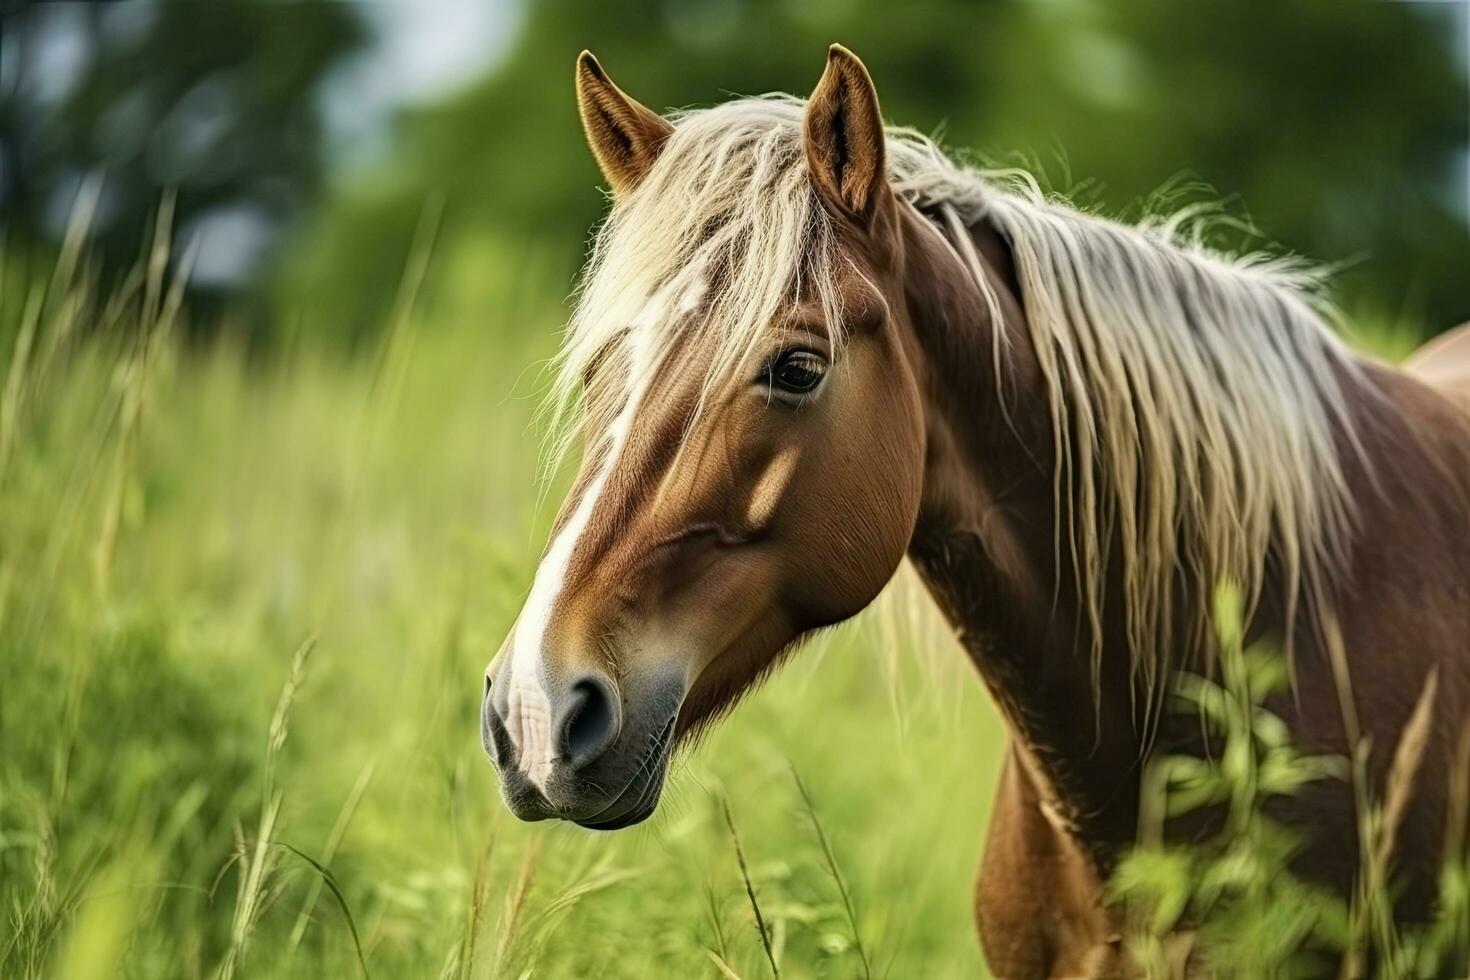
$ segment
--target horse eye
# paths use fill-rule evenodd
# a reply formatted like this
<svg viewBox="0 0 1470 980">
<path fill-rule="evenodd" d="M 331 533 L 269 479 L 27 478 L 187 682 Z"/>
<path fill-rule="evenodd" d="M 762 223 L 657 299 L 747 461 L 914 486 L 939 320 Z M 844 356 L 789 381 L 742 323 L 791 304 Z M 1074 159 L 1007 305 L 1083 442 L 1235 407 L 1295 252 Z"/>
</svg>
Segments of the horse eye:
<svg viewBox="0 0 1470 980">
<path fill-rule="evenodd" d="M 774 390 L 795 395 L 809 394 L 818 386 L 824 377 L 826 368 L 825 361 L 818 355 L 810 351 L 792 350 L 783 353 L 773 360 L 766 369 L 764 382 Z"/>
</svg>

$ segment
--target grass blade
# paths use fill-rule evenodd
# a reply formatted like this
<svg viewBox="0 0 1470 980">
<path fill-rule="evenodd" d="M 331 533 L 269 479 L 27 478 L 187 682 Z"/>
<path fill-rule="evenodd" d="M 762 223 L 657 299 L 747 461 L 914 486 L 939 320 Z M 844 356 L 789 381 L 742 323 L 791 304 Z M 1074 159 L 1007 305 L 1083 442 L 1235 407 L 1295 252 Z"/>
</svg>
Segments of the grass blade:
<svg viewBox="0 0 1470 980">
<path fill-rule="evenodd" d="M 706 954 L 721 976 L 729 980 L 741 980 L 739 975 L 727 962 L 724 957 L 712 950 L 707 949 Z"/>
<path fill-rule="evenodd" d="M 762 946 L 774 977 L 779 978 L 781 973 L 772 945 L 770 936 L 757 897 L 744 852 L 727 798 L 721 796 L 721 803 L 725 821 L 730 833 L 747 896 L 753 911 Z"/>
<path fill-rule="evenodd" d="M 336 880 L 328 868 L 295 846 L 283 841 L 275 841 L 274 844 L 288 851 L 305 862 L 317 872 L 318 880 L 325 884 L 336 900 L 346 920 L 354 945 L 355 952 L 364 977 L 370 976 L 357 926 L 346 898 Z"/>
<path fill-rule="evenodd" d="M 872 972 L 868 956 L 862 942 L 854 904 L 850 891 L 841 872 L 829 839 L 819 818 L 810 793 L 796 768 L 792 764 L 791 772 L 802 799 L 805 810 L 822 850 L 828 871 L 839 891 L 851 933 L 855 949 L 862 965 L 862 976 L 867 980 L 871 980 Z"/>
<path fill-rule="evenodd" d="M 375 763 L 370 761 L 361 771 L 348 796 L 329 835 L 323 852 L 322 863 L 328 865 L 332 861 L 375 771 Z M 324 881 L 320 879 L 314 882 L 301 909 L 288 941 L 288 949 L 294 952 L 303 938 Z"/>
</svg>

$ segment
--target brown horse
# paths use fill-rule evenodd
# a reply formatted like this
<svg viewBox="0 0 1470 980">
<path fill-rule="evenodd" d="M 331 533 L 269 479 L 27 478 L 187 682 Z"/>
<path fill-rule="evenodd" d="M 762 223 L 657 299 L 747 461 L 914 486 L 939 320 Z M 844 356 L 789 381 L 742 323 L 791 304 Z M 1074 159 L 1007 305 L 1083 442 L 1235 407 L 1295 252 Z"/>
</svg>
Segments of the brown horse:
<svg viewBox="0 0 1470 980">
<path fill-rule="evenodd" d="M 481 734 L 515 814 L 609 830 L 640 822 L 655 810 L 672 746 L 717 718 L 803 635 L 861 611 L 909 556 L 1003 712 L 1012 735 L 975 898 L 982 941 L 995 972 L 1015 978 L 1116 971 L 1116 931 L 1098 885 L 1136 835 L 1141 762 L 1198 739 L 1158 707 L 1172 672 L 1210 667 L 1209 597 L 1220 581 L 1242 584 L 1252 635 L 1277 638 L 1294 652 L 1296 695 L 1275 706 L 1306 745 L 1340 753 L 1372 735 L 1371 777 L 1378 781 L 1431 670 L 1439 678 L 1422 772 L 1440 777 L 1451 767 L 1456 728 L 1470 709 L 1470 341 L 1447 342 L 1405 372 L 1356 357 L 1327 328 L 1308 273 L 1283 261 L 1228 259 L 1189 241 L 1188 221 L 1125 227 L 1047 200 L 1019 175 L 981 174 L 957 165 L 915 132 L 884 128 L 870 76 L 853 54 L 835 46 L 812 98 L 744 99 L 664 118 L 628 98 L 586 52 L 576 64 L 577 95 L 588 137 L 615 197 L 597 238 L 560 363 L 557 393 L 582 439 L 584 460 L 510 637 L 487 671 Z M 1302 872 L 1347 892 L 1359 854 L 1351 789 L 1327 781 L 1288 802 L 1282 818 L 1313 829 Z M 1445 834 L 1447 789 L 1438 778 L 1423 780 L 1394 844 L 1407 914 L 1426 913 Z"/>
</svg>

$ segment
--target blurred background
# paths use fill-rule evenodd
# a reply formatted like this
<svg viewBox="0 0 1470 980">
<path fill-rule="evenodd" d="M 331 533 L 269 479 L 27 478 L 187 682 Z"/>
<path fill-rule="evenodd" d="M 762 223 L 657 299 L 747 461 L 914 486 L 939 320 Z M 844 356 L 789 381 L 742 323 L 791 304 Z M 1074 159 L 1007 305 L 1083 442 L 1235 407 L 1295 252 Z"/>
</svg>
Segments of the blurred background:
<svg viewBox="0 0 1470 980">
<path fill-rule="evenodd" d="M 1077 0 L 904 4 L 866 0 L 509 1 L 0 3 L 0 976 L 763 977 L 776 962 L 787 976 L 973 977 L 983 972 L 968 901 L 1002 744 L 1001 728 L 963 658 L 902 575 L 879 612 L 821 638 L 679 763 L 658 817 L 613 838 L 509 819 L 477 742 L 480 675 L 519 606 L 567 474 L 537 483 L 537 401 L 589 234 L 606 204 L 573 107 L 572 61 L 588 46 L 628 92 L 658 109 L 815 85 L 829 42 L 843 41 L 870 66 L 888 116 L 997 163 L 1022 163 L 1083 205 L 1126 218 L 1215 196 L 1239 219 L 1222 244 L 1286 249 L 1329 264 L 1354 342 L 1389 358 L 1470 316 L 1470 21 L 1466 2 Z M 769 933 L 756 932 L 753 892 Z"/>
<path fill-rule="evenodd" d="M 163 193 L 176 190 L 178 241 L 200 240 L 189 291 L 214 302 L 250 301 L 252 330 L 269 336 L 302 319 L 351 343 L 380 326 L 426 202 L 444 211 L 425 301 L 474 304 L 497 276 L 538 274 L 537 287 L 566 290 L 601 207 L 597 173 L 581 141 L 569 83 L 574 54 L 590 46 L 625 88 L 654 108 L 708 104 L 732 94 L 811 90 L 827 43 L 838 38 L 867 60 L 889 117 L 1004 163 L 1023 161 L 1044 171 L 1052 187 L 1121 214 L 1181 177 L 1206 183 L 1279 246 L 1341 267 L 1340 298 L 1349 311 L 1433 331 L 1470 318 L 1466 262 L 1470 206 L 1465 3 L 1292 0 L 1201 5 L 1184 16 L 1167 0 L 1050 0 L 899 4 L 843 0 L 651 0 L 613 5 L 582 0 L 435 0 L 425 3 L 22 3 L 8 2 L 0 58 L 0 204 L 11 246 L 58 242 L 83 180 L 104 181 L 91 233 L 110 270 L 130 265 Z"/>
</svg>

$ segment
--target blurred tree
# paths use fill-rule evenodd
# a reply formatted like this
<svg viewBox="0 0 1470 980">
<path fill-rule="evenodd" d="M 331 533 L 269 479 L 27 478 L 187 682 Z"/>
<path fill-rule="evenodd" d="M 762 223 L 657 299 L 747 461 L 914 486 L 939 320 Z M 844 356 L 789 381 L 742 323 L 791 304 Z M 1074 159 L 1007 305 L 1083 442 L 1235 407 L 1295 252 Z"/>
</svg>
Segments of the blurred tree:
<svg viewBox="0 0 1470 980">
<path fill-rule="evenodd" d="M 48 4 L 10 0 L 0 9 L 0 222 L 13 240 L 53 242 L 63 229 L 78 188 L 89 175 L 100 175 L 104 188 L 94 227 L 97 255 L 113 271 L 134 262 L 152 214 L 166 190 L 177 190 L 177 225 L 186 239 L 193 231 L 205 232 L 194 284 L 204 289 L 237 287 L 250 277 L 269 244 L 320 188 L 323 175 L 322 122 L 313 89 L 332 67 L 364 41 L 364 32 L 348 6 L 332 3 L 278 4 L 228 0 L 208 3 L 136 2 L 112 4 Z"/>
<path fill-rule="evenodd" d="M 890 119 L 942 134 L 946 142 L 1013 163 L 1018 150 L 1047 170 L 1056 189 L 1071 190 L 1085 174 L 1082 198 L 1117 213 L 1184 173 L 1221 189 L 1237 213 L 1248 213 L 1268 239 L 1323 261 L 1344 263 L 1340 291 L 1352 311 L 1406 318 L 1427 332 L 1470 318 L 1470 235 L 1456 172 L 1469 141 L 1466 83 L 1456 70 L 1454 11 L 1434 5 L 1343 3 L 1339 0 L 1269 0 L 1189 5 L 1149 0 L 893 4 L 879 0 L 543 0 L 529 5 L 512 53 L 482 83 L 441 104 L 408 112 L 399 121 L 390 156 L 340 190 L 299 239 L 283 280 L 284 309 L 323 315 L 353 331 L 369 328 L 393 291 L 424 202 L 437 194 L 447 202 L 439 255 L 431 272 L 457 297 L 494 296 L 487 283 L 524 276 L 527 260 L 562 284 L 571 281 L 588 228 L 600 213 L 597 171 L 583 148 L 570 85 L 573 59 L 582 47 L 592 47 L 623 87 L 654 108 L 719 101 L 731 92 L 808 91 L 821 72 L 826 44 L 840 39 L 866 59 Z"/>
<path fill-rule="evenodd" d="M 1470 140 L 1470 65 L 1461 63 L 1465 35 L 1450 5 L 1343 2 L 1339 0 L 1264 0 L 1191 6 L 1187 13 L 1165 0 L 1129 0 L 1115 3 L 1037 4 L 1027 48 L 1039 53 L 1029 101 L 1044 107 L 1044 122 L 1020 117 L 1031 109 L 1013 99 L 997 132 L 1025 147 L 1053 138 L 1067 149 L 1074 174 L 1098 177 L 1109 206 L 1123 206 L 1184 171 L 1225 193 L 1234 212 L 1248 215 L 1266 238 L 1319 261 L 1342 265 L 1337 279 L 1343 299 L 1358 313 L 1398 319 L 1430 333 L 1470 318 L 1470 232 L 1465 169 Z"/>
</svg>

